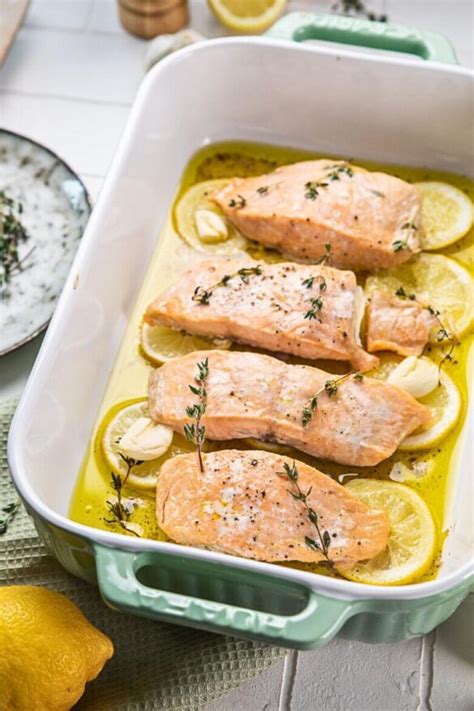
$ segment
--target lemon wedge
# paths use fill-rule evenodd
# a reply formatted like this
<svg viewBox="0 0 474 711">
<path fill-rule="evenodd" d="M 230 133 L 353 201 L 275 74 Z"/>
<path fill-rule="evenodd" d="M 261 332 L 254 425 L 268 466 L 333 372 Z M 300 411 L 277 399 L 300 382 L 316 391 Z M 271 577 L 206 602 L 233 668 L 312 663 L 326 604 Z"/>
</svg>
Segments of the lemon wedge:
<svg viewBox="0 0 474 711">
<path fill-rule="evenodd" d="M 435 250 L 443 248 L 461 239 L 472 227 L 474 215 L 473 205 L 469 197 L 463 192 L 452 185 L 441 182 L 420 182 L 415 185 L 422 194 L 422 221 L 424 235 L 422 239 L 422 247 L 426 250 Z"/>
<path fill-rule="evenodd" d="M 123 407 L 117 411 L 104 430 L 101 443 L 102 451 L 105 461 L 112 472 L 123 477 L 127 474 L 127 465 L 121 455 L 119 446 L 122 438 L 140 418 L 149 417 L 147 399 Z M 134 488 L 145 490 L 153 490 L 156 486 L 158 473 L 164 461 L 179 454 L 188 453 L 194 450 L 193 445 L 187 441 L 185 437 L 174 433 L 173 440 L 166 454 L 158 458 L 146 461 L 133 467 L 128 476 L 126 484 Z"/>
<path fill-rule="evenodd" d="M 430 567 L 437 550 L 437 535 L 435 525 L 428 506 L 418 494 L 406 485 L 391 482 L 360 478 L 348 482 L 345 486 L 351 493 L 372 509 L 383 511 L 388 515 L 390 525 L 387 548 L 374 558 L 366 562 L 359 562 L 349 570 L 339 570 L 342 575 L 352 581 L 374 585 L 396 585 L 414 582 Z"/>
<path fill-rule="evenodd" d="M 379 289 L 394 294 L 402 287 L 407 295 L 414 294 L 418 301 L 435 309 L 440 313 L 440 320 L 448 331 L 459 338 L 471 327 L 473 316 L 473 281 L 468 271 L 456 261 L 443 255 L 433 254 L 420 254 L 413 261 L 390 270 L 382 271 L 367 278 L 365 286 L 366 293 L 371 294 L 374 290 Z"/>
<path fill-rule="evenodd" d="M 398 448 L 403 451 L 412 451 L 431 448 L 444 438 L 456 425 L 460 416 L 462 405 L 461 397 L 458 389 L 454 382 L 445 372 L 441 371 L 439 385 L 431 392 L 417 400 L 428 407 L 432 416 L 432 422 L 428 427 L 419 429 L 402 441 Z"/>
<path fill-rule="evenodd" d="M 195 351 L 220 349 L 225 350 L 229 349 L 231 345 L 231 341 L 226 339 L 216 339 L 212 340 L 191 335 L 181 331 L 176 331 L 166 327 L 154 326 L 144 323 L 142 326 L 140 344 L 145 357 L 154 364 L 161 364 L 174 358 L 182 356 Z"/>
<path fill-rule="evenodd" d="M 208 0 L 208 4 L 215 15 L 225 27 L 236 32 L 249 34 L 260 33 L 266 31 L 277 20 L 284 10 L 286 6 L 286 0 Z"/>
<path fill-rule="evenodd" d="M 217 190 L 226 186 L 231 181 L 224 179 L 219 179 L 198 183 L 187 190 L 176 205 L 174 213 L 177 230 L 181 237 L 189 244 L 198 251 L 221 255 L 229 255 L 245 249 L 248 242 L 226 219 L 222 211 L 211 199 L 212 194 Z"/>
</svg>

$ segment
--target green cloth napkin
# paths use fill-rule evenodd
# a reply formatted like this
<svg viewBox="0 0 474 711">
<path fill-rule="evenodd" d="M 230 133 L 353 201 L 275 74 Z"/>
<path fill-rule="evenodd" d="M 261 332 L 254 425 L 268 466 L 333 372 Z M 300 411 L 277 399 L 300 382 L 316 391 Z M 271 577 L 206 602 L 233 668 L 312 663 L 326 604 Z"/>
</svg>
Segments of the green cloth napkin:
<svg viewBox="0 0 474 711">
<path fill-rule="evenodd" d="M 138 618 L 114 612 L 103 603 L 97 589 L 70 575 L 47 552 L 37 535 L 33 524 L 22 505 L 5 533 L 0 536 L 0 585 L 29 584 L 44 586 L 64 593 L 79 606 L 88 619 L 112 639 L 115 647 L 115 653 L 98 679 L 88 684 L 84 695 L 76 708 L 82 711 L 166 710 L 199 709 L 258 673 L 284 655 L 284 650 L 265 645 Z M 0 404 L 0 507 L 18 499 L 8 472 L 6 453 L 7 434 L 16 403 L 10 400 Z"/>
</svg>

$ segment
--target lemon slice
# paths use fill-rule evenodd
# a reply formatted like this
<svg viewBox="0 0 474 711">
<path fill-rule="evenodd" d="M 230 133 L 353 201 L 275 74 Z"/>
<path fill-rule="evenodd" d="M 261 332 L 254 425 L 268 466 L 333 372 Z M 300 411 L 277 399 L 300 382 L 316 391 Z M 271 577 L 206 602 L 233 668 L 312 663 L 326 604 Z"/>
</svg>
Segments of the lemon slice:
<svg viewBox="0 0 474 711">
<path fill-rule="evenodd" d="M 212 339 L 202 338 L 180 331 L 176 331 L 166 327 L 154 326 L 144 323 L 142 326 L 140 343 L 144 356 L 154 364 L 161 364 L 174 358 L 180 357 L 192 352 L 203 350 L 210 350 L 217 349 L 226 350 L 230 348 L 233 343 L 227 339 Z"/>
<path fill-rule="evenodd" d="M 119 409 L 107 425 L 103 433 L 101 444 L 103 456 L 110 470 L 123 477 L 127 474 L 127 465 L 120 455 L 118 447 L 121 438 L 130 427 L 141 417 L 149 417 L 147 399 Z M 170 447 L 166 453 L 157 459 L 146 461 L 133 467 L 127 479 L 127 485 L 144 490 L 153 490 L 156 486 L 158 473 L 162 465 L 166 460 L 179 454 L 188 453 L 194 450 L 193 445 L 187 441 L 185 437 L 175 433 Z"/>
<path fill-rule="evenodd" d="M 282 13 L 286 5 L 286 0 L 208 0 L 208 4 L 216 16 L 224 26 L 236 32 L 245 33 L 258 33 L 263 32 L 271 26 L 278 18 Z"/>
<path fill-rule="evenodd" d="M 456 425 L 460 416 L 462 404 L 460 393 L 454 382 L 445 372 L 441 371 L 440 376 L 440 384 L 432 392 L 417 400 L 428 407 L 432 415 L 432 423 L 426 428 L 420 428 L 407 438 L 398 446 L 401 451 L 412 451 L 432 447 L 445 437 Z"/>
<path fill-rule="evenodd" d="M 459 419 L 462 407 L 461 395 L 453 380 L 441 369 L 440 376 L 440 384 L 431 392 L 417 400 L 428 407 L 432 416 L 432 422 L 427 428 L 420 428 L 413 434 L 409 436 L 399 445 L 399 449 L 405 451 L 412 451 L 431 448 L 444 438 L 455 426 Z M 399 363 L 401 359 L 396 356 L 383 355 L 380 365 L 370 373 L 370 377 L 387 380 L 390 374 Z"/>
<path fill-rule="evenodd" d="M 443 255 L 433 254 L 420 254 L 411 262 L 390 270 L 382 271 L 367 278 L 365 288 L 369 295 L 377 288 L 395 295 L 400 286 L 404 289 L 407 295 L 414 294 L 418 301 L 432 307 L 440 312 L 440 319 L 448 331 L 460 337 L 469 329 L 473 318 L 473 283 L 469 272 L 456 261 Z"/>
<path fill-rule="evenodd" d="M 182 238 L 198 251 L 222 255 L 228 255 L 244 250 L 248 242 L 244 237 L 240 235 L 232 224 L 227 221 L 222 211 L 211 199 L 211 195 L 218 189 L 227 185 L 231 180 L 221 179 L 201 182 L 188 189 L 178 202 L 175 208 L 175 218 L 177 230 Z M 200 237 L 196 220 L 196 214 L 203 211 L 211 211 L 224 221 L 227 229 L 227 235 L 221 237 L 219 241 L 214 239 L 212 241 L 204 240 Z"/>
<path fill-rule="evenodd" d="M 374 558 L 366 562 L 359 562 L 349 570 L 339 570 L 341 574 L 352 581 L 374 585 L 392 585 L 405 584 L 415 581 L 430 567 L 437 550 L 437 537 L 435 525 L 428 506 L 418 494 L 406 485 L 372 479 L 359 479 L 348 482 L 345 486 L 353 495 L 372 509 L 386 512 L 390 524 L 387 548 Z"/>
<path fill-rule="evenodd" d="M 422 247 L 426 250 L 435 250 L 443 248 L 461 239 L 472 227 L 474 214 L 471 200 L 465 193 L 452 185 L 440 182 L 422 182 L 415 184 L 423 196 L 422 209 L 422 221 L 424 235 L 422 241 Z"/>
</svg>

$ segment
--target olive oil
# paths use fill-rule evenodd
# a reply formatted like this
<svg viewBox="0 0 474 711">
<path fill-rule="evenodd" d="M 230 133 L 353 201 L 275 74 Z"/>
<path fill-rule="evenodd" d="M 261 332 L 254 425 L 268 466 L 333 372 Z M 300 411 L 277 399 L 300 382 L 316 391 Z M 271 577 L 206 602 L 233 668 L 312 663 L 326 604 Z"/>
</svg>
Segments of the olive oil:
<svg viewBox="0 0 474 711">
<path fill-rule="evenodd" d="M 203 258 L 185 243 L 177 232 L 173 206 L 151 262 L 128 326 L 111 375 L 78 479 L 70 507 L 70 518 L 83 524 L 129 535 L 114 523 L 107 522 L 107 501 L 115 495 L 111 483 L 111 475 L 101 451 L 101 442 L 104 429 L 117 412 L 124 406 L 146 397 L 148 379 L 152 367 L 140 352 L 139 337 L 143 313 L 147 305 L 161 292 L 174 283 L 179 274 L 197 258 Z M 439 533 L 440 551 L 444 537 L 444 518 L 450 483 L 450 475 L 455 467 L 457 441 L 464 422 L 467 405 L 469 352 L 473 336 L 466 336 L 455 350 L 452 360 L 442 365 L 459 388 L 463 398 L 462 415 L 457 425 L 439 445 L 429 450 L 418 452 L 398 452 L 375 468 L 358 468 L 322 462 L 295 450 L 294 456 L 335 477 L 357 472 L 366 477 L 387 478 L 394 462 L 401 462 L 410 466 L 421 463 L 426 466 L 426 474 L 421 478 L 404 482 L 419 493 L 430 507 Z M 231 142 L 208 146 L 198 152 L 189 162 L 176 195 L 175 203 L 189 187 L 200 181 L 238 176 L 247 177 L 268 172 L 280 165 L 324 156 L 299 150 L 270 146 Z M 474 200 L 474 182 L 464 177 L 425 169 L 371 163 L 361 160 L 353 160 L 357 165 L 395 175 L 410 182 L 438 180 L 450 183 L 464 191 Z M 142 527 L 145 537 L 160 540 L 167 539 L 156 523 L 154 495 L 126 487 L 123 494 L 134 499 L 133 522 Z M 440 252 L 453 257 L 473 272 L 474 231 L 466 237 Z M 226 448 L 249 448 L 243 441 L 206 443 L 207 451 Z M 436 576 L 437 560 L 424 576 L 424 580 Z M 321 566 L 305 566 L 295 563 L 295 567 L 325 572 Z M 327 369 L 336 372 L 337 364 L 327 363 Z M 439 349 L 433 349 L 429 356 L 439 358 Z M 259 250 L 259 259 L 265 258 L 265 250 Z"/>
</svg>

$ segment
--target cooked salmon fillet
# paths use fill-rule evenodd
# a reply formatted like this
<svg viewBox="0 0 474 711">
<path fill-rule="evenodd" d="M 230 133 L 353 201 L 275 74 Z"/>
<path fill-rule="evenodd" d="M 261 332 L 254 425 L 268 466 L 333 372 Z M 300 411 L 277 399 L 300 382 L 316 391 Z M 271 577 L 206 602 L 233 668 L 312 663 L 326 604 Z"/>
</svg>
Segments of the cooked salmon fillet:
<svg viewBox="0 0 474 711">
<path fill-rule="evenodd" d="M 359 370 L 366 371 L 378 364 L 378 359 L 368 354 L 358 343 L 358 299 L 363 291 L 357 285 L 354 273 L 319 265 L 302 265 L 291 263 L 261 264 L 245 256 L 237 258 L 216 258 L 198 263 L 184 273 L 174 286 L 150 305 L 145 314 L 145 321 L 152 325 L 162 325 L 200 335 L 229 339 L 268 350 L 292 354 L 311 360 L 322 359 L 349 361 Z"/>
<path fill-rule="evenodd" d="M 420 250 L 419 236 L 421 229 L 421 198 L 416 188 L 408 183 L 393 176 L 369 171 L 342 161 L 317 160 L 303 162 L 281 167 L 269 174 L 253 178 L 234 178 L 230 184 L 214 194 L 214 199 L 229 220 L 243 235 L 276 249 L 289 256 L 302 260 L 314 260 L 325 254 L 325 243 L 330 245 L 331 265 L 356 270 L 390 267 L 403 263 Z"/>
<path fill-rule="evenodd" d="M 181 544 L 195 546 L 267 562 L 286 561 L 318 562 L 324 559 L 323 552 L 310 548 L 304 537 L 317 540 L 317 533 L 302 502 L 294 498 L 290 492 L 297 493 L 294 482 L 278 473 L 284 472 L 284 464 L 291 468 L 293 460 L 269 452 L 224 450 L 203 455 L 204 472 L 200 471 L 196 454 L 180 455 L 164 463 L 158 476 L 156 507 L 158 524 L 170 539 Z M 386 547 L 389 525 L 385 513 L 371 510 L 328 476 L 302 462 L 295 462 L 300 489 L 305 493 L 311 488 L 306 502 L 318 515 L 321 534 L 326 530 L 330 535 L 329 557 L 337 565 L 348 567 L 361 560 L 371 559 Z"/>
<path fill-rule="evenodd" d="M 431 314 L 427 307 L 418 302 L 399 298 L 387 292 L 380 290 L 376 290 L 370 295 L 367 310 L 367 347 L 370 352 L 386 350 L 393 351 L 401 355 L 408 356 L 412 355 L 419 356 L 430 339 L 430 330 L 439 325 L 435 316 Z"/>
<path fill-rule="evenodd" d="M 206 384 L 207 402 L 203 423 L 209 440 L 226 440 L 253 437 L 289 445 L 316 457 L 354 466 L 375 466 L 394 452 L 402 440 L 420 426 L 430 422 L 429 410 L 400 388 L 380 380 L 358 376 L 340 380 L 324 371 L 309 366 L 289 365 L 269 356 L 255 353 L 212 350 L 196 352 L 174 359 L 151 373 L 149 385 L 149 408 L 152 419 L 182 433 L 185 424 L 190 422 L 185 409 L 197 400 L 188 387 L 194 385 L 198 369 L 197 364 L 207 359 L 209 372 Z M 305 426 L 303 414 L 315 394 L 318 402 Z M 331 395 L 325 384 L 333 382 L 338 390 Z"/>
</svg>

